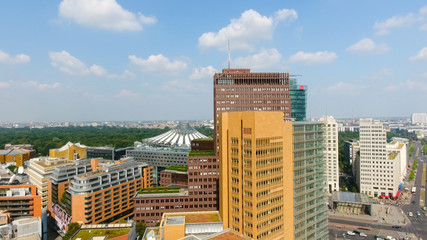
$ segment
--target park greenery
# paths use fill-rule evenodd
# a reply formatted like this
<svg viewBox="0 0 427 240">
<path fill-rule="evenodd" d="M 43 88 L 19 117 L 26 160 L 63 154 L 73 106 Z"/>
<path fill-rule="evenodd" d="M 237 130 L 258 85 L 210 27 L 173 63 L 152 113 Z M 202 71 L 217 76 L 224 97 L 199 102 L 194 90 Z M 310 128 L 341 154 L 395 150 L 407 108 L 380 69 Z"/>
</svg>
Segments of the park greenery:
<svg viewBox="0 0 427 240">
<path fill-rule="evenodd" d="M 159 129 L 137 128 L 111 127 L 66 127 L 44 128 L 40 129 L 32 128 L 0 128 L 0 148 L 3 149 L 5 144 L 9 143 L 14 144 L 32 144 L 38 154 L 44 156 L 48 155 L 50 149 L 60 148 L 68 142 L 79 142 L 84 145 L 89 146 L 109 146 L 119 148 L 133 146 L 134 142 L 159 135 L 171 129 L 169 128 Z M 213 137 L 213 129 L 206 127 L 195 128 L 206 136 Z"/>
<path fill-rule="evenodd" d="M 68 240 L 71 239 L 72 236 L 78 231 L 80 227 L 78 223 L 77 222 L 73 222 L 68 225 L 68 229 L 65 235 L 62 239 L 64 240 Z"/>
</svg>

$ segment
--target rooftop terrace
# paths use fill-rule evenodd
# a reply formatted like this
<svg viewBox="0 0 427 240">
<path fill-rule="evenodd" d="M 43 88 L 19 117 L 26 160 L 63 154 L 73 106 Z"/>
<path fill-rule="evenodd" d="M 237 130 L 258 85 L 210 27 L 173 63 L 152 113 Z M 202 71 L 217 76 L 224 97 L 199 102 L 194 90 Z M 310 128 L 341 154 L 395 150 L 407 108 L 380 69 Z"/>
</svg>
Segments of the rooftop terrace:
<svg viewBox="0 0 427 240">
<path fill-rule="evenodd" d="M 148 188 L 143 188 L 139 190 L 138 194 L 162 194 L 175 193 L 179 193 L 180 191 L 180 187 L 168 187 L 158 186 L 160 187 Z"/>
<path fill-rule="evenodd" d="M 189 156 L 193 157 L 202 156 L 215 156 L 215 151 L 213 150 L 199 150 L 197 151 L 191 151 L 189 152 Z"/>
</svg>

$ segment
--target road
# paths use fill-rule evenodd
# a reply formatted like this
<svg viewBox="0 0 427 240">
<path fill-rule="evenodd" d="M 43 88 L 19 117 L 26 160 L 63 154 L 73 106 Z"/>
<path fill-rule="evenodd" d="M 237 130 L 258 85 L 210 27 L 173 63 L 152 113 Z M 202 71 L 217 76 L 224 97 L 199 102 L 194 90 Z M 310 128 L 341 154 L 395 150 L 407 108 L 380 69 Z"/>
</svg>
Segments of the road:
<svg viewBox="0 0 427 240">
<path fill-rule="evenodd" d="M 426 182 L 425 181 L 427 172 L 426 171 L 427 159 L 426 155 L 421 154 L 423 147 L 419 141 L 413 141 L 414 146 L 415 146 L 411 161 L 412 165 L 415 160 L 418 162 L 417 167 L 417 173 L 415 179 L 412 184 L 417 188 L 416 194 L 412 195 L 410 204 L 402 206 L 402 210 L 407 214 L 410 212 L 412 212 L 414 216 L 410 218 L 412 224 L 408 225 L 408 230 L 418 235 L 422 236 L 423 239 L 427 239 L 427 228 L 424 226 L 427 222 L 426 212 L 422 210 L 422 207 L 426 206 L 425 202 L 426 196 L 425 186 Z M 422 215 L 418 217 L 416 213 L 418 210 Z"/>
</svg>

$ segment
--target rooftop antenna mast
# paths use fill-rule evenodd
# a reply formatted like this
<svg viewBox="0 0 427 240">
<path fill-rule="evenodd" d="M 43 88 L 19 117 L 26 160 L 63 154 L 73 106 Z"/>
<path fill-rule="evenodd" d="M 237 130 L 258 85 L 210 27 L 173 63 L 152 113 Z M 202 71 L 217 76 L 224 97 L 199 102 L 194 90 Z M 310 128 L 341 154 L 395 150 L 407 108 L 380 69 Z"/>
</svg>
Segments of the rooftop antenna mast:
<svg viewBox="0 0 427 240">
<path fill-rule="evenodd" d="M 228 42 L 228 69 L 230 69 L 230 48 L 229 39 Z"/>
</svg>

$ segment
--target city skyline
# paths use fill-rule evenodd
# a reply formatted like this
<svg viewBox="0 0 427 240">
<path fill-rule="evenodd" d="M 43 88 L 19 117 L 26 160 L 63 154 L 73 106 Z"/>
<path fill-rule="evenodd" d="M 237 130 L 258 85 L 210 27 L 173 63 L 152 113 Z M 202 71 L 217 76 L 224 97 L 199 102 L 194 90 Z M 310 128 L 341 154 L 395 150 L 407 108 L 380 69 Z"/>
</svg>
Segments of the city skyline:
<svg viewBox="0 0 427 240">
<path fill-rule="evenodd" d="M 229 2 L 222 1 L 199 3 L 194 1 L 183 4 L 173 1 L 155 2 L 97 1 L 66 0 L 54 2 L 21 4 L 16 2 L 0 2 L 0 32 L 4 37 L 0 39 L 0 100 L 3 106 L 0 122 L 63 121 L 176 120 L 213 119 L 212 112 L 213 74 L 228 67 L 227 43 L 230 42 L 231 56 L 231 68 L 249 68 L 253 72 L 287 72 L 297 76 L 299 83 L 308 86 L 307 118 L 318 117 L 327 114 L 340 118 L 354 115 L 360 117 L 409 117 L 412 112 L 426 112 L 422 105 L 427 99 L 427 72 L 424 66 L 427 61 L 427 5 L 420 1 L 402 4 L 384 1 L 368 2 L 312 1 L 308 3 L 272 1 L 267 4 L 255 1 Z"/>
</svg>

